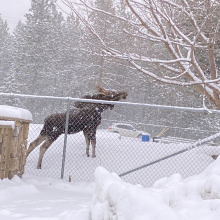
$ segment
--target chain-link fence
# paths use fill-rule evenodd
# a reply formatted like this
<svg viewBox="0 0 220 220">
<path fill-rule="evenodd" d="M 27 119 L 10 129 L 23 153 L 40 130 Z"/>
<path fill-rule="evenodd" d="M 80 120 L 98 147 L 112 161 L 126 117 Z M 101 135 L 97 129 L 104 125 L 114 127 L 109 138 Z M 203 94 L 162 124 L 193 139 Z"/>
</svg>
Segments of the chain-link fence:
<svg viewBox="0 0 220 220">
<path fill-rule="evenodd" d="M 33 116 L 33 122 L 30 126 L 28 144 L 35 140 L 33 149 L 28 156 L 26 165 L 25 172 L 29 174 L 46 176 L 56 178 L 72 179 L 71 181 L 94 181 L 94 171 L 97 166 L 102 166 L 112 172 L 116 172 L 126 181 L 136 184 L 141 184 L 145 186 L 151 186 L 156 180 L 179 172 L 184 177 L 199 173 L 211 163 L 220 152 L 220 143 L 218 139 L 219 127 L 219 112 L 215 111 L 211 113 L 202 109 L 183 108 L 132 103 L 112 102 L 106 101 L 84 100 L 71 98 L 45 97 L 22 95 L 5 94 L 1 93 L 1 103 L 4 105 L 11 105 L 30 110 Z M 42 161 L 41 170 L 38 161 L 41 148 L 41 155 L 46 151 Z M 73 103 L 82 103 L 87 103 L 87 106 L 77 106 Z M 89 156 L 86 150 L 88 142 L 90 142 Z M 91 145 L 95 145 L 95 136 L 96 138 L 96 143 L 95 154 Z M 65 124 L 68 120 L 69 124 Z"/>
</svg>

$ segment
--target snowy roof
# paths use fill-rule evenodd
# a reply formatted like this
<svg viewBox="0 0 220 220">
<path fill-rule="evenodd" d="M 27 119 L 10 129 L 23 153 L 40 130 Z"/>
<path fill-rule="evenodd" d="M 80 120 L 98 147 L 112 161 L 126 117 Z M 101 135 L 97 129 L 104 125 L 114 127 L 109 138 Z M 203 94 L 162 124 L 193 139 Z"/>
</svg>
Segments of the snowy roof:
<svg viewBox="0 0 220 220">
<path fill-rule="evenodd" d="M 20 108 L 11 106 L 1 105 L 0 106 L 0 120 L 17 120 L 21 121 L 30 122 L 32 121 L 32 116 L 31 112 L 25 109 Z"/>
</svg>

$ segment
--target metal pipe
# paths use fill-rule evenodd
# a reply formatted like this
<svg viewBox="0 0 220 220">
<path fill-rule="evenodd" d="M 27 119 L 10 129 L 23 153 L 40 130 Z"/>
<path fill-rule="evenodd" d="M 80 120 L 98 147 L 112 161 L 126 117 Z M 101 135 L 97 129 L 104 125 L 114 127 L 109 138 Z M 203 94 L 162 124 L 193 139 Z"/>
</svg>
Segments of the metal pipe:
<svg viewBox="0 0 220 220">
<path fill-rule="evenodd" d="M 142 106 L 155 109 L 165 109 L 185 111 L 193 112 L 212 113 L 220 114 L 220 111 L 218 110 L 212 110 L 204 108 L 199 108 L 183 107 L 175 106 L 157 105 L 153 104 L 137 103 L 126 102 L 114 101 L 99 100 L 93 99 L 72 98 L 70 97 L 62 97 L 44 96 L 26 95 L 22 94 L 4 93 L 0 93 L 0 96 L 18 97 L 31 98 L 43 99 L 60 100 L 69 101 L 67 100 L 74 101 L 79 101 L 91 103 L 110 104 L 118 105 L 138 106 Z"/>
<path fill-rule="evenodd" d="M 128 171 L 118 175 L 120 176 L 118 177 L 122 177 L 131 173 L 138 171 L 147 167 L 158 163 L 168 159 L 176 156 L 180 154 L 184 153 L 204 144 L 211 141 L 212 140 L 220 136 L 220 132 L 218 133 L 208 137 L 201 140 L 199 140 L 190 145 L 188 148 L 181 150 L 169 155 L 156 160 L 148 163 L 144 165 L 138 167 Z"/>
<path fill-rule="evenodd" d="M 65 160 L 66 156 L 67 140 L 68 128 L 69 121 L 70 105 L 70 101 L 68 98 L 67 107 L 66 120 L 65 125 L 65 129 L 64 142 L 63 153 L 62 160 L 61 175 L 61 179 L 65 178 L 64 177 Z"/>
</svg>

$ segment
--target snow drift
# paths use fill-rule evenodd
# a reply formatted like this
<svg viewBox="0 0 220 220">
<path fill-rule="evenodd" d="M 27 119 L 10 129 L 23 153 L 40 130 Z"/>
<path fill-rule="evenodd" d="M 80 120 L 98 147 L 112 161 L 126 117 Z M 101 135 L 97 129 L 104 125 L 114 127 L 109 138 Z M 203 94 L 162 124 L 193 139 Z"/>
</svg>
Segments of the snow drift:
<svg viewBox="0 0 220 220">
<path fill-rule="evenodd" d="M 197 219 L 202 220 L 219 220 L 220 212 L 220 157 L 208 167 L 208 168 L 198 175 L 195 175 L 185 179 L 181 178 L 180 174 L 175 174 L 169 177 L 163 178 L 155 182 L 153 188 L 145 188 L 140 185 L 134 185 L 124 182 L 117 174 L 108 172 L 104 167 L 98 167 L 95 172 L 95 184 L 86 182 L 71 183 L 46 177 L 38 177 L 26 174 L 21 179 L 15 175 L 12 180 L 5 179 L 0 181 L 0 219 L 9 220 L 43 220 L 134 220 L 193 220 Z"/>
<path fill-rule="evenodd" d="M 132 185 L 122 181 L 120 177 L 114 173 L 109 173 L 106 169 L 99 167 L 96 169 L 95 174 L 96 192 L 92 199 L 91 208 L 90 206 L 91 218 L 94 220 L 111 220 L 147 220 L 163 219 L 176 220 L 185 219 L 189 220 L 198 219 L 202 220 L 219 219 L 220 213 L 220 158 L 219 158 L 200 174 L 184 179 L 183 180 L 179 174 L 175 174 L 169 177 L 157 180 L 152 188 L 145 188 L 139 185 Z"/>
</svg>

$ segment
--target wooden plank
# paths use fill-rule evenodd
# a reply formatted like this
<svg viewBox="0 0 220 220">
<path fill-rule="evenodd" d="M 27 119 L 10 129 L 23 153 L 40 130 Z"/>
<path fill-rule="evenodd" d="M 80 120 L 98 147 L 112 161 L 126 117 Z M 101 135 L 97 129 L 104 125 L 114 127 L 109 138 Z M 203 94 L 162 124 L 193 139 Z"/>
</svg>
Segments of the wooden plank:
<svg viewBox="0 0 220 220">
<path fill-rule="evenodd" d="M 8 131 L 7 139 L 6 143 L 7 143 L 5 155 L 6 160 L 5 169 L 5 178 L 8 178 L 9 167 L 10 159 L 11 141 L 12 139 L 12 133 L 13 133 L 12 129 L 7 129 Z"/>
<path fill-rule="evenodd" d="M 7 141 L 6 138 L 7 140 L 6 129 L 4 128 L 2 128 L 0 129 L 2 136 L 1 152 L 0 167 L 1 176 L 0 176 L 2 180 L 5 176 L 5 153 L 7 144 L 6 141 Z"/>
<path fill-rule="evenodd" d="M 1 134 L 0 136 L 0 179 L 2 179 L 2 173 L 1 175 L 2 171 L 1 173 L 2 165 L 2 154 L 3 156 L 2 150 L 2 146 L 3 138 Z"/>
<path fill-rule="evenodd" d="M 22 122 L 29 123 L 33 122 L 31 120 L 27 120 L 13 117 L 10 117 L 0 116 L 0 120 L 13 121 Z"/>
<path fill-rule="evenodd" d="M 29 123 L 17 121 L 16 123 L 15 121 L 15 127 L 19 128 L 19 132 L 13 133 L 13 129 L 12 126 L 7 126 L 7 124 L 3 126 L 0 127 L 0 179 L 7 178 L 11 179 L 14 175 L 22 176 L 24 172 L 24 170 L 26 162 L 26 153 L 28 141 L 29 127 Z"/>
<path fill-rule="evenodd" d="M 12 125 L 0 125 L 0 128 L 12 128 Z"/>
<path fill-rule="evenodd" d="M 1 155 L 0 166 L 1 178 L 2 180 L 5 176 L 5 156 L 6 146 L 7 142 L 5 145 L 6 140 L 5 142 L 6 137 L 5 130 L 5 129 L 2 128 L 1 131 L 1 133 L 3 137 L 1 149 Z"/>
</svg>

